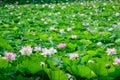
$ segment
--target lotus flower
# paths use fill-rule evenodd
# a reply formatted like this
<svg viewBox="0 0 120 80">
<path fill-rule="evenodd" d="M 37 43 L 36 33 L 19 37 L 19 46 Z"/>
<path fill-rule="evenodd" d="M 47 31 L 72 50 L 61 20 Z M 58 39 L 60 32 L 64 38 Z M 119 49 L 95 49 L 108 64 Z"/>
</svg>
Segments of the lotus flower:
<svg viewBox="0 0 120 80">
<path fill-rule="evenodd" d="M 114 60 L 114 64 L 120 64 L 120 58 L 115 58 Z"/>
<path fill-rule="evenodd" d="M 66 46 L 66 44 L 64 43 L 60 43 L 56 46 L 59 48 L 65 48 Z"/>
<path fill-rule="evenodd" d="M 97 46 L 101 46 L 102 44 L 102 42 L 98 42 L 97 45 Z"/>
<path fill-rule="evenodd" d="M 42 51 L 42 55 L 46 56 L 50 56 L 58 51 L 52 47 L 48 49 L 47 48 L 43 48 Z"/>
<path fill-rule="evenodd" d="M 11 52 L 5 52 L 4 55 L 5 56 L 4 59 L 13 60 L 17 59 L 16 58 L 16 54 L 15 54 Z"/>
<path fill-rule="evenodd" d="M 71 53 L 67 55 L 69 56 L 68 57 L 71 59 L 73 59 L 78 58 L 78 54 L 76 53 Z"/>
<path fill-rule="evenodd" d="M 20 51 L 22 55 L 25 55 L 30 56 L 31 53 L 32 55 L 32 50 L 31 46 L 24 46 Z"/>
<path fill-rule="evenodd" d="M 41 51 L 41 47 L 39 46 L 35 46 L 34 49 L 34 51 Z"/>
<path fill-rule="evenodd" d="M 60 31 L 60 33 L 64 33 L 64 29 L 60 29 L 59 33 Z"/>
<path fill-rule="evenodd" d="M 76 39 L 77 37 L 77 35 L 71 35 L 72 40 L 73 39 Z"/>
<path fill-rule="evenodd" d="M 111 55 L 116 54 L 116 49 L 114 48 L 108 48 L 106 52 L 109 54 L 107 55 Z"/>
<path fill-rule="evenodd" d="M 71 31 L 73 29 L 70 27 L 66 29 L 68 30 L 66 31 Z"/>
</svg>

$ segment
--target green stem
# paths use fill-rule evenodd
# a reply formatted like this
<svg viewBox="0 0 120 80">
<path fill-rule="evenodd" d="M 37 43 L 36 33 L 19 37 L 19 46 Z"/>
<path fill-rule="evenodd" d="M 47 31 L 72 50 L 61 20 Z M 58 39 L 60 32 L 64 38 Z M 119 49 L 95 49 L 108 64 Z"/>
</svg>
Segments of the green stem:
<svg viewBox="0 0 120 80">
<path fill-rule="evenodd" d="M 107 70 L 107 80 L 108 80 L 108 68 Z"/>
<path fill-rule="evenodd" d="M 44 74 L 42 74 L 42 79 L 44 80 Z M 42 71 L 44 71 L 44 67 L 42 65 Z"/>
</svg>

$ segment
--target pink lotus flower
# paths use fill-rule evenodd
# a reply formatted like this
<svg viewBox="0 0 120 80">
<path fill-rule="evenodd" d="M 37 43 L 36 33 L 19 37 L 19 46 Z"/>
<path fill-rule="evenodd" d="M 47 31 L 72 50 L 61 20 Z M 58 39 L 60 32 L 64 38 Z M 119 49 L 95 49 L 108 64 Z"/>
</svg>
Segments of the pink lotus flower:
<svg viewBox="0 0 120 80">
<path fill-rule="evenodd" d="M 50 56 L 58 51 L 52 47 L 48 49 L 47 48 L 43 48 L 42 51 L 42 55 L 47 56 L 47 55 Z"/>
<path fill-rule="evenodd" d="M 25 55 L 30 56 L 31 53 L 32 55 L 32 50 L 31 46 L 24 46 L 20 51 L 22 55 Z"/>
<path fill-rule="evenodd" d="M 48 53 L 48 49 L 46 48 L 42 48 L 42 52 L 44 53 Z"/>
<path fill-rule="evenodd" d="M 78 54 L 76 53 L 72 53 L 68 54 L 68 56 L 70 59 L 74 59 L 78 57 Z"/>
<path fill-rule="evenodd" d="M 114 48 L 108 48 L 106 52 L 109 54 L 107 55 L 111 55 L 116 54 L 116 49 Z"/>
<path fill-rule="evenodd" d="M 16 54 L 15 54 L 11 52 L 6 52 L 4 53 L 5 59 L 11 60 L 15 60 L 16 58 Z"/>
<path fill-rule="evenodd" d="M 34 49 L 34 51 L 41 51 L 41 47 L 39 46 L 35 46 Z"/>
<path fill-rule="evenodd" d="M 66 44 L 64 43 L 60 43 L 56 46 L 59 48 L 65 48 L 66 46 Z"/>
<path fill-rule="evenodd" d="M 53 54 L 57 52 L 57 50 L 52 47 L 50 49 L 49 47 L 49 52 Z"/>
<path fill-rule="evenodd" d="M 120 64 L 120 58 L 115 58 L 114 60 L 114 64 Z"/>
</svg>

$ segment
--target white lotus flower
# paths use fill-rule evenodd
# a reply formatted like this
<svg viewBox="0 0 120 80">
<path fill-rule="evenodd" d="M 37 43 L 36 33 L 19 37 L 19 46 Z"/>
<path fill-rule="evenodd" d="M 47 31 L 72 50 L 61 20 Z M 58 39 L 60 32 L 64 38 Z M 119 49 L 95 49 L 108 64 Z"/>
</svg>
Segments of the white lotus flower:
<svg viewBox="0 0 120 80">
<path fill-rule="evenodd" d="M 64 29 L 60 29 L 59 33 L 60 31 L 60 33 L 64 33 Z"/>
<path fill-rule="evenodd" d="M 25 55 L 30 56 L 31 53 L 32 55 L 32 50 L 31 46 L 24 46 L 20 51 L 22 55 Z"/>
<path fill-rule="evenodd" d="M 72 31 L 72 27 L 70 27 L 66 29 L 68 30 L 66 31 Z"/>
<path fill-rule="evenodd" d="M 77 37 L 77 35 L 71 35 L 72 40 L 73 39 L 76 39 Z"/>
<path fill-rule="evenodd" d="M 107 55 L 110 55 L 116 54 L 116 49 L 114 48 L 107 48 L 107 51 L 105 51 L 109 54 Z"/>
<path fill-rule="evenodd" d="M 74 59 L 79 57 L 80 56 L 76 53 L 72 53 L 68 54 L 68 56 L 70 59 Z"/>
<path fill-rule="evenodd" d="M 58 51 L 52 47 L 48 49 L 47 48 L 43 48 L 42 51 L 42 55 L 46 56 L 50 56 Z"/>
<path fill-rule="evenodd" d="M 98 42 L 97 45 L 97 46 L 101 46 L 102 44 L 102 42 Z"/>
</svg>

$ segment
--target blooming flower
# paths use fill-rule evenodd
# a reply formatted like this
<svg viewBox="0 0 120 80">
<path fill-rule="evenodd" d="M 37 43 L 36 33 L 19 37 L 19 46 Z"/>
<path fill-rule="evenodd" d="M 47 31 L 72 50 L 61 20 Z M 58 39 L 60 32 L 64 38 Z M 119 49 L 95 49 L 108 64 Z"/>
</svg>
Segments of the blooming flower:
<svg viewBox="0 0 120 80">
<path fill-rule="evenodd" d="M 41 47 L 39 46 L 35 46 L 34 49 L 34 51 L 41 51 Z"/>
<path fill-rule="evenodd" d="M 24 46 L 20 51 L 22 55 L 25 55 L 30 56 L 31 53 L 32 55 L 32 50 L 31 46 Z"/>
<path fill-rule="evenodd" d="M 64 33 L 64 29 L 60 29 L 59 33 L 60 31 L 60 33 Z"/>
<path fill-rule="evenodd" d="M 101 46 L 102 44 L 102 42 L 98 42 L 97 45 L 97 46 Z"/>
<path fill-rule="evenodd" d="M 56 46 L 59 48 L 65 48 L 66 46 L 66 44 L 64 43 L 60 43 Z"/>
<path fill-rule="evenodd" d="M 52 47 L 50 49 L 49 47 L 49 52 L 53 54 L 57 52 L 57 50 Z"/>
<path fill-rule="evenodd" d="M 71 35 L 72 40 L 73 39 L 76 39 L 77 37 L 77 35 Z"/>
<path fill-rule="evenodd" d="M 109 54 L 107 55 L 110 55 L 116 54 L 116 49 L 114 48 L 107 48 L 107 51 L 105 51 Z"/>
<path fill-rule="evenodd" d="M 119 16 L 120 14 L 119 13 L 114 14 L 117 16 Z"/>
<path fill-rule="evenodd" d="M 73 29 L 70 27 L 66 29 L 68 30 L 66 31 L 71 31 Z"/>
<path fill-rule="evenodd" d="M 68 57 L 71 59 L 73 59 L 78 58 L 78 54 L 76 53 L 71 53 L 67 55 L 69 56 Z"/>
<path fill-rule="evenodd" d="M 42 52 L 45 54 L 46 53 L 48 53 L 48 49 L 46 48 L 42 48 Z"/>
<path fill-rule="evenodd" d="M 48 49 L 47 48 L 43 48 L 42 51 L 42 55 L 47 56 L 47 55 L 50 56 L 58 51 L 52 47 Z"/>
<path fill-rule="evenodd" d="M 120 64 L 120 58 L 116 58 L 115 57 L 113 65 L 114 64 Z"/>
<path fill-rule="evenodd" d="M 55 27 L 50 27 L 50 30 L 56 30 Z"/>
<path fill-rule="evenodd" d="M 4 55 L 5 56 L 4 59 L 13 60 L 17 59 L 16 58 L 16 54 L 15 54 L 11 52 L 5 52 Z"/>
</svg>

